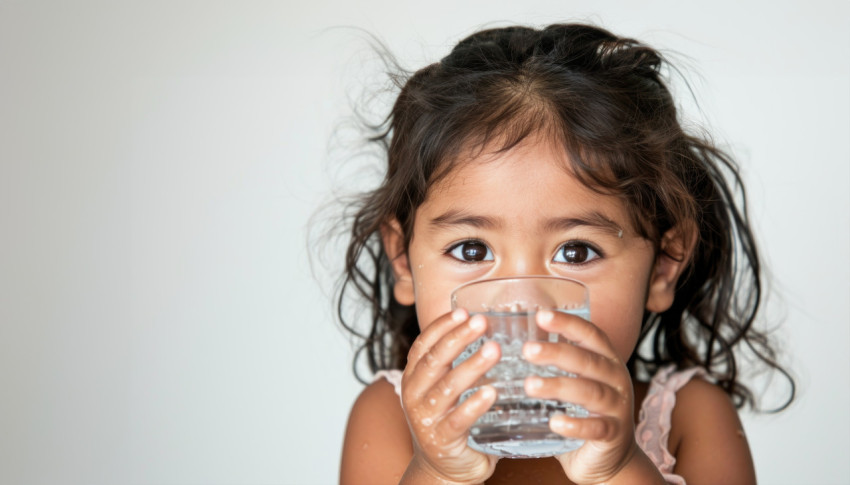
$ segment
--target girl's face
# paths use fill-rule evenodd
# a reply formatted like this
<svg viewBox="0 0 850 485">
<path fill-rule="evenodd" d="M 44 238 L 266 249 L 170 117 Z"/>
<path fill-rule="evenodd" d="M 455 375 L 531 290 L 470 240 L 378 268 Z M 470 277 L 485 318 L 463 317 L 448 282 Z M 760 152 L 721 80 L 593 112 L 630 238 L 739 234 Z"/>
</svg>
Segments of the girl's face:
<svg viewBox="0 0 850 485">
<path fill-rule="evenodd" d="M 450 309 L 450 293 L 460 285 L 474 280 L 521 275 L 558 275 L 582 281 L 588 288 L 593 323 L 606 333 L 623 361 L 627 360 L 635 347 L 645 308 L 657 311 L 658 300 L 653 293 L 663 288 L 658 282 L 668 271 L 656 263 L 655 250 L 650 242 L 638 236 L 630 225 L 626 208 L 618 198 L 597 193 L 583 185 L 568 171 L 569 163 L 564 152 L 551 144 L 529 141 L 501 154 L 485 154 L 459 162 L 450 174 L 431 188 L 425 201 L 416 211 L 412 238 L 405 254 L 401 251 L 393 263 L 397 281 L 394 294 L 401 303 L 415 303 L 420 328 L 424 328 Z M 399 236 L 396 223 L 390 237 L 388 248 L 398 244 Z"/>
</svg>

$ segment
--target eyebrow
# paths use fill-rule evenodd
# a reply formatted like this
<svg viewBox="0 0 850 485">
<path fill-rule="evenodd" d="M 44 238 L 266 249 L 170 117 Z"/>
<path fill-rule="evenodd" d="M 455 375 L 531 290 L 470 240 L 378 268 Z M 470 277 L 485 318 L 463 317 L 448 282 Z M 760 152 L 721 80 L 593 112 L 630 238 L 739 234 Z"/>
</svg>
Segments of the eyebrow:
<svg viewBox="0 0 850 485">
<path fill-rule="evenodd" d="M 557 217 L 548 219 L 543 223 L 542 227 L 545 232 L 565 231 L 579 227 L 588 227 L 598 229 L 616 236 L 622 234 L 622 227 L 618 224 L 598 211 L 590 211 L 575 217 Z M 502 218 L 469 214 L 459 209 L 451 209 L 446 212 L 432 219 L 429 224 L 434 227 L 443 227 L 466 226 L 483 229 L 493 229 L 501 227 L 503 223 Z"/>
<path fill-rule="evenodd" d="M 619 237 L 623 231 L 621 226 L 601 213 L 596 211 L 590 211 L 578 217 L 551 218 L 546 221 L 543 226 L 547 232 L 554 231 L 565 231 L 581 226 L 595 228 Z"/>
<path fill-rule="evenodd" d="M 449 209 L 448 211 L 434 218 L 430 222 L 431 226 L 441 227 L 464 226 L 468 226 L 485 229 L 493 229 L 502 226 L 501 219 L 485 216 L 468 214 L 461 210 L 455 209 Z"/>
</svg>

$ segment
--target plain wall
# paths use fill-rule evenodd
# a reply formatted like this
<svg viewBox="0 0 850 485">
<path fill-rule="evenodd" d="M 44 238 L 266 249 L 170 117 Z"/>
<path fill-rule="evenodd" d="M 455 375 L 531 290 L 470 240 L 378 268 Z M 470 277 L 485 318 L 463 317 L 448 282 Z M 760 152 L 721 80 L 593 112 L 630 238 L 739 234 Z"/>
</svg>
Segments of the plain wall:
<svg viewBox="0 0 850 485">
<path fill-rule="evenodd" d="M 385 83 L 363 34 L 337 26 L 358 26 L 384 39 L 405 65 L 416 68 L 440 58 L 458 39 L 485 25 L 587 20 L 679 54 L 700 101 L 701 111 L 685 100 L 685 111 L 737 155 L 750 191 L 752 215 L 772 277 L 765 324 L 784 322 L 777 332 L 799 385 L 799 398 L 779 415 L 743 415 L 762 484 L 847 483 L 850 477 L 850 20 L 847 1 L 711 2 L 508 0 L 405 2 L 323 0 L 296 2 L 244 1 L 58 2 L 0 2 L 0 482 L 7 484 L 319 484 L 336 483 L 340 449 L 349 406 L 361 388 L 351 373 L 352 345 L 334 321 L 331 274 L 341 261 L 343 247 L 307 232 L 314 211 L 334 194 L 367 183 L 349 139 L 352 101 Z M 334 261 L 312 272 L 308 257 L 320 249 Z"/>
</svg>

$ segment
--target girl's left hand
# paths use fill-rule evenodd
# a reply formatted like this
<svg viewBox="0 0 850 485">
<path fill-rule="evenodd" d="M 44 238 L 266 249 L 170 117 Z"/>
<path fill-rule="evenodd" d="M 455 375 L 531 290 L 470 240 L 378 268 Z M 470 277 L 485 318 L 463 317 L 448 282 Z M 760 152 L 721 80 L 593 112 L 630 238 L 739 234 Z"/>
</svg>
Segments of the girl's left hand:
<svg viewBox="0 0 850 485">
<path fill-rule="evenodd" d="M 536 315 L 539 328 L 558 334 L 571 343 L 527 342 L 523 350 L 524 357 L 530 362 L 541 365 L 553 365 L 578 377 L 526 378 L 525 391 L 530 396 L 570 402 L 583 406 L 591 415 L 586 418 L 572 418 L 562 415 L 553 416 L 550 420 L 550 429 L 561 435 L 586 440 L 581 448 L 557 457 L 569 478 L 577 484 L 608 482 L 619 474 L 637 457 L 640 462 L 648 461 L 635 441 L 633 411 L 634 401 L 631 377 L 624 363 L 617 355 L 606 334 L 593 324 L 579 317 L 560 312 L 540 311 Z M 653 478 L 661 478 L 659 473 Z"/>
</svg>

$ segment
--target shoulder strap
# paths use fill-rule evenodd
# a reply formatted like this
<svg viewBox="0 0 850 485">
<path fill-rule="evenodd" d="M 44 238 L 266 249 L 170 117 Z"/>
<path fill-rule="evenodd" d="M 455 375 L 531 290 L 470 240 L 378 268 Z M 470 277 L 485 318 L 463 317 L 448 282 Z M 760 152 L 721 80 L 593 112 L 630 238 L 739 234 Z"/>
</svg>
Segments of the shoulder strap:
<svg viewBox="0 0 850 485">
<path fill-rule="evenodd" d="M 389 383 L 393 385 L 396 394 L 401 398 L 401 390 L 402 370 L 392 369 L 390 370 L 381 370 L 376 372 L 374 377 L 373 382 L 375 382 L 382 378 L 386 379 Z"/>
<path fill-rule="evenodd" d="M 670 484 L 685 485 L 684 479 L 672 473 L 676 460 L 668 450 L 668 442 L 671 425 L 672 412 L 676 402 L 675 393 L 696 376 L 705 377 L 707 373 L 701 368 L 692 368 L 680 371 L 676 371 L 674 366 L 669 366 L 660 370 L 651 380 L 649 389 L 641 407 L 638 424 L 635 431 L 637 443 L 652 461 Z"/>
</svg>

